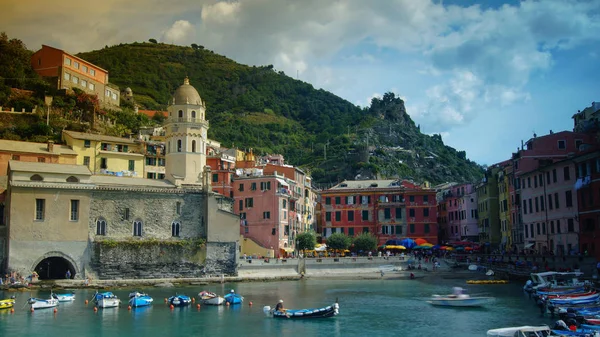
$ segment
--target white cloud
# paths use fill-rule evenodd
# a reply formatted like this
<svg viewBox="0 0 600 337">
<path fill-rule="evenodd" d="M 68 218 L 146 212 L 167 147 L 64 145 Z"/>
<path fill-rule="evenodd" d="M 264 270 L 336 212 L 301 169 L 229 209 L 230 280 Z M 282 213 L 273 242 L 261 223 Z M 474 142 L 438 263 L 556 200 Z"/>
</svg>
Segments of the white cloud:
<svg viewBox="0 0 600 337">
<path fill-rule="evenodd" d="M 163 32 L 161 40 L 163 42 L 173 44 L 187 44 L 194 35 L 194 27 L 189 21 L 183 20 L 179 20 L 174 22 L 172 26 Z"/>
</svg>

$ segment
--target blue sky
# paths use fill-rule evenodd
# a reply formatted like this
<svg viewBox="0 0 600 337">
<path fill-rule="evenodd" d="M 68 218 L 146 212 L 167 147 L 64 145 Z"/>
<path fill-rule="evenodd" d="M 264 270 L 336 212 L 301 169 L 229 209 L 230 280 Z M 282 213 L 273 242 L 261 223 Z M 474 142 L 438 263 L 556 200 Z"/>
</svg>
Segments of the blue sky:
<svg viewBox="0 0 600 337">
<path fill-rule="evenodd" d="M 392 91 L 404 98 L 408 112 L 425 133 L 439 133 L 448 145 L 467 152 L 469 158 L 481 164 L 492 164 L 509 158 L 521 143 L 533 135 L 572 129 L 571 115 L 600 99 L 600 0 L 486 1 L 460 0 L 390 0 L 374 1 L 352 0 L 249 0 L 229 1 L 207 0 L 130 0 L 125 7 L 122 1 L 106 0 L 92 4 L 73 1 L 49 2 L 42 0 L 30 0 L 26 5 L 19 2 L 3 4 L 4 16 L 3 28 L 9 36 L 22 39 L 30 49 L 38 49 L 43 42 L 76 53 L 123 42 L 142 41 L 155 38 L 163 42 L 184 45 L 197 43 L 242 63 L 257 65 L 273 64 L 276 69 L 330 91 L 363 107 L 374 96 Z"/>
</svg>

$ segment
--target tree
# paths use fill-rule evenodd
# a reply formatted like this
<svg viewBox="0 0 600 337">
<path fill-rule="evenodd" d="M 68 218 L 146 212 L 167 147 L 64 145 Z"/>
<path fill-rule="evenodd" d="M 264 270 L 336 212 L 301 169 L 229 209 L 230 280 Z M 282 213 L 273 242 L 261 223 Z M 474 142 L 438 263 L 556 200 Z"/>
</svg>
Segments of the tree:
<svg viewBox="0 0 600 337">
<path fill-rule="evenodd" d="M 354 249 L 357 251 L 369 251 L 376 250 L 377 246 L 377 238 L 373 235 L 370 233 L 363 233 L 358 236 L 354 238 L 353 245 L 354 243 Z"/>
<path fill-rule="evenodd" d="M 346 250 L 350 246 L 352 239 L 343 233 L 333 233 L 332 235 L 327 238 L 327 244 L 328 248 L 330 248 L 340 250 Z"/>
<path fill-rule="evenodd" d="M 193 43 L 192 42 L 191 47 L 195 50 L 199 49 L 199 46 L 197 44 Z"/>
<path fill-rule="evenodd" d="M 296 239 L 298 243 L 297 245 L 297 249 L 300 250 L 312 250 L 315 248 L 316 244 L 316 235 L 314 231 L 310 231 L 308 232 L 304 232 L 297 235 Z"/>
<path fill-rule="evenodd" d="M 162 125 L 166 118 L 164 114 L 160 111 L 158 111 L 153 115 L 152 120 L 158 124 Z"/>
<path fill-rule="evenodd" d="M 149 38 L 149 42 L 151 43 L 155 43 L 154 44 L 158 43 L 156 39 L 151 38 L 150 40 Z"/>
</svg>

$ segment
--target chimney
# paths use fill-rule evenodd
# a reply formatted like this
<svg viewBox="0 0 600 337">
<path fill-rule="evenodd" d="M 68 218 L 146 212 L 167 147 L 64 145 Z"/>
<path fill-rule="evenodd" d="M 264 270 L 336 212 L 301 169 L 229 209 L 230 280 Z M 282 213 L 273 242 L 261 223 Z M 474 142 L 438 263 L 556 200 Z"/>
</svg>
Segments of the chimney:
<svg viewBox="0 0 600 337">
<path fill-rule="evenodd" d="M 48 140 L 47 144 L 47 148 L 48 152 L 53 153 L 54 151 L 54 141 L 50 140 Z"/>
</svg>

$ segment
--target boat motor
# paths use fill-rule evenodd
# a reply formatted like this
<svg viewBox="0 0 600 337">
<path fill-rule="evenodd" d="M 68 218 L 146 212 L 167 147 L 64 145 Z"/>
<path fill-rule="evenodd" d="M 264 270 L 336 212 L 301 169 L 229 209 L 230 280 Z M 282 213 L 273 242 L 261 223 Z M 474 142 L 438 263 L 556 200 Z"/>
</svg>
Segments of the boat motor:
<svg viewBox="0 0 600 337">
<path fill-rule="evenodd" d="M 556 321 L 554 326 L 553 329 L 553 330 L 568 331 L 569 329 L 566 323 L 562 320 L 557 320 L 559 321 Z"/>
<path fill-rule="evenodd" d="M 271 307 L 267 305 L 263 307 L 263 311 L 267 317 L 268 316 L 271 314 Z"/>
</svg>

